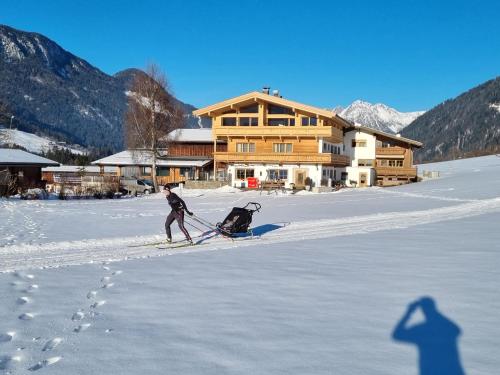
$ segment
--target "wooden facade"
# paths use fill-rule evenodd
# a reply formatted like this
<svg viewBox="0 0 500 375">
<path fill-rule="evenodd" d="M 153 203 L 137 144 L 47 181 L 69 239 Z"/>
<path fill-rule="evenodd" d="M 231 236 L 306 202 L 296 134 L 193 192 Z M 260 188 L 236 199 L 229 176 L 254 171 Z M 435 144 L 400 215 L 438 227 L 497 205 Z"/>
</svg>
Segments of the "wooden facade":
<svg viewBox="0 0 500 375">
<path fill-rule="evenodd" d="M 417 177 L 417 169 L 413 164 L 413 147 L 422 147 L 418 142 L 411 143 L 407 141 L 399 139 L 395 137 L 376 133 L 375 166 L 377 185 L 382 186 L 390 186 L 403 184 L 416 181 Z"/>
</svg>

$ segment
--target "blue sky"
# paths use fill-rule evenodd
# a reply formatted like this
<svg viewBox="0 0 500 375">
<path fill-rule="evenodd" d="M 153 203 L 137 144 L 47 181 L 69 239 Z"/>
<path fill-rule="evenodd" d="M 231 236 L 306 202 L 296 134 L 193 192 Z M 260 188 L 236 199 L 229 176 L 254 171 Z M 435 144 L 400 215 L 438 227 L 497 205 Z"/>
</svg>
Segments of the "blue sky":
<svg viewBox="0 0 500 375">
<path fill-rule="evenodd" d="M 262 0 L 232 1 L 153 1 L 105 0 L 97 1 L 45 1 L 1 0 L 0 23 L 24 30 L 39 32 L 54 40 L 63 47 L 109 74 L 131 67 L 144 68 L 148 62 L 155 61 L 165 71 L 178 98 L 199 107 L 269 85 L 280 90 L 284 97 L 320 107 L 344 106 L 357 99 L 384 103 L 404 111 L 429 109 L 439 103 L 500 74 L 500 1 L 294 1 Z"/>
</svg>

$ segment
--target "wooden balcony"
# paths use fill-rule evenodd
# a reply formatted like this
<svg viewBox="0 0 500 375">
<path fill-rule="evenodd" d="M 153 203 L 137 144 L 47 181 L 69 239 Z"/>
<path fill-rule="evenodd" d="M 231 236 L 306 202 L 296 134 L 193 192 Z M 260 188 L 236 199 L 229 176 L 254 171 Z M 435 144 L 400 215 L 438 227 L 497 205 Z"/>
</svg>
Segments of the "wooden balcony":
<svg viewBox="0 0 500 375">
<path fill-rule="evenodd" d="M 249 153 L 227 152 L 215 152 L 215 157 L 216 161 L 220 162 L 253 163 L 271 163 L 275 164 L 284 163 L 289 163 L 304 164 L 308 163 L 321 164 L 332 164 L 338 166 L 346 166 L 350 164 L 349 156 L 326 153 Z"/>
<path fill-rule="evenodd" d="M 330 126 L 217 126 L 213 128 L 213 136 L 232 137 L 270 137 L 268 136 L 277 137 L 283 136 L 292 137 L 335 137 L 339 138 L 339 143 L 342 143 L 342 132 L 337 128 Z"/>
<path fill-rule="evenodd" d="M 377 147 L 376 150 L 376 156 L 403 156 L 405 155 L 406 149 L 402 147 L 398 147 L 396 146 L 394 147 Z"/>
<path fill-rule="evenodd" d="M 394 176 L 396 177 L 401 176 L 416 177 L 417 173 L 417 168 L 415 167 L 406 168 L 402 167 L 381 167 L 377 166 L 375 168 L 377 176 Z"/>
</svg>

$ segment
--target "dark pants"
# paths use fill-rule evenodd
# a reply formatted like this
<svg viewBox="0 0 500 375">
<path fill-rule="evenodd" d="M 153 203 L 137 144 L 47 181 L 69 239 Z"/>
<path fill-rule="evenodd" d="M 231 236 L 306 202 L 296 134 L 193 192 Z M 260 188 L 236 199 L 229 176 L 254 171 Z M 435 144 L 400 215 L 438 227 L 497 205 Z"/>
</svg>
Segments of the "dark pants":
<svg viewBox="0 0 500 375">
<path fill-rule="evenodd" d="M 184 211 L 182 210 L 178 211 L 178 212 L 174 210 L 173 209 L 167 217 L 165 224 L 165 228 L 167 236 L 170 240 L 172 238 L 171 231 L 170 227 L 174 220 L 176 220 L 180 229 L 183 233 L 188 241 L 192 239 L 191 238 L 188 232 L 184 226 Z"/>
</svg>

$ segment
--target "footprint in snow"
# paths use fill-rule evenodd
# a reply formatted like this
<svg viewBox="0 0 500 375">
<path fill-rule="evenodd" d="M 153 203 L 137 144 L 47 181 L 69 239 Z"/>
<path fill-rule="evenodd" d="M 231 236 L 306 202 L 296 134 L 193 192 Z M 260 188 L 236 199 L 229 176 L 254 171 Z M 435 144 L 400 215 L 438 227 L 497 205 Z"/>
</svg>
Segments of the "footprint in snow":
<svg viewBox="0 0 500 375">
<path fill-rule="evenodd" d="M 87 295 L 87 299 L 90 299 L 96 296 L 97 295 L 97 291 L 89 291 Z"/>
<path fill-rule="evenodd" d="M 77 321 L 82 320 L 85 316 L 84 312 L 80 311 L 78 311 L 74 313 L 71 319 L 73 320 L 71 321 Z"/>
<path fill-rule="evenodd" d="M 0 356 L 0 370 L 7 370 L 11 369 L 16 362 L 21 362 L 21 357 L 19 356 Z"/>
<path fill-rule="evenodd" d="M 53 349 L 57 347 L 63 340 L 62 338 L 58 337 L 55 338 L 50 340 L 46 342 L 46 343 L 42 349 L 42 351 L 48 351 Z"/>
<path fill-rule="evenodd" d="M 75 328 L 73 331 L 77 333 L 87 330 L 91 325 L 90 323 L 84 323 L 86 324 L 82 324 Z"/>
<path fill-rule="evenodd" d="M 17 304 L 21 305 L 29 303 L 31 300 L 30 298 L 26 296 L 21 296 L 23 297 L 20 297 L 16 300 Z"/>
<path fill-rule="evenodd" d="M 20 272 L 16 272 L 14 275 L 19 278 L 23 279 L 27 279 L 31 280 L 35 278 L 36 277 L 32 274 L 27 274 Z"/>
<path fill-rule="evenodd" d="M 114 275 L 119 275 L 123 273 L 123 271 L 122 270 L 119 270 L 115 271 L 111 274 Z"/>
<path fill-rule="evenodd" d="M 21 320 L 25 320 L 26 321 L 34 319 L 35 315 L 34 313 L 24 313 L 20 315 L 17 317 Z"/>
<path fill-rule="evenodd" d="M 29 368 L 28 370 L 31 371 L 36 371 L 48 366 L 52 365 L 58 362 L 63 358 L 61 357 L 51 357 L 47 359 L 39 362 L 35 365 Z"/>
<path fill-rule="evenodd" d="M 111 268 L 107 266 L 103 266 L 102 268 L 107 271 L 111 270 L 109 269 Z"/>
<path fill-rule="evenodd" d="M 114 283 L 106 283 L 108 284 L 104 284 L 101 288 L 106 289 L 110 288 L 114 286 Z"/>
<path fill-rule="evenodd" d="M 105 304 L 106 304 L 106 300 L 100 300 L 102 301 L 98 301 L 92 304 L 92 305 L 89 307 L 94 309 L 102 306 Z"/>
<path fill-rule="evenodd" d="M 106 282 L 110 281 L 111 278 L 108 276 L 106 276 L 102 278 L 101 281 L 102 282 Z"/>
<path fill-rule="evenodd" d="M 0 334 L 0 343 L 3 343 L 11 341 L 14 337 L 16 333 L 13 331 L 9 331 L 11 332 L 5 332 L 7 333 Z"/>
</svg>

